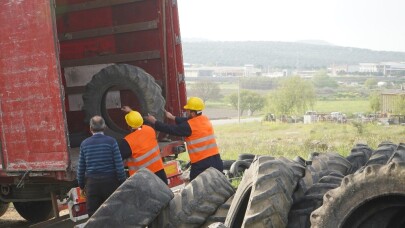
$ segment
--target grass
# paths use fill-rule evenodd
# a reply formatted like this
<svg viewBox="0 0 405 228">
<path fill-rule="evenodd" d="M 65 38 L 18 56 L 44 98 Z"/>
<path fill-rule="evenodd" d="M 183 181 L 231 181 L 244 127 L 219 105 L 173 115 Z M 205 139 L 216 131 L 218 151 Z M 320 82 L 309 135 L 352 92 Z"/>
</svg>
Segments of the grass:
<svg viewBox="0 0 405 228">
<path fill-rule="evenodd" d="M 263 155 L 271 155 L 277 157 L 283 156 L 291 159 L 297 156 L 307 159 L 311 152 L 336 152 L 344 156 L 348 155 L 353 147 L 356 143 L 366 143 L 373 149 L 377 148 L 378 144 L 384 141 L 390 141 L 397 144 L 404 141 L 402 141 L 405 135 L 405 128 L 402 126 L 381 126 L 373 124 L 363 124 L 364 131 L 362 134 L 358 133 L 357 128 L 351 124 L 319 123 L 307 125 L 301 124 L 294 124 L 267 122 L 256 122 L 250 123 L 235 124 L 216 126 L 215 131 L 222 159 L 237 159 L 238 155 L 244 153 L 249 153 Z"/>
<path fill-rule="evenodd" d="M 317 101 L 315 105 L 314 110 L 318 112 L 328 112 L 326 113 L 334 112 L 338 111 L 346 114 L 350 114 L 358 112 L 369 112 L 371 111 L 369 101 L 367 100 L 338 100 L 334 101 Z"/>
</svg>

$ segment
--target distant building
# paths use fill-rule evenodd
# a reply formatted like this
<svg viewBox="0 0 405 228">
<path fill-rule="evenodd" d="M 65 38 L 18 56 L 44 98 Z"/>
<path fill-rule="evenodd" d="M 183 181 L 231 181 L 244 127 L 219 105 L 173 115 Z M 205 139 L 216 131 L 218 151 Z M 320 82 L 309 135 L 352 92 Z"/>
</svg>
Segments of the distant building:
<svg viewBox="0 0 405 228">
<path fill-rule="evenodd" d="M 244 77 L 257 76 L 261 75 L 261 69 L 256 68 L 252 65 L 244 65 L 246 66 L 236 67 L 223 66 L 209 67 L 204 66 L 194 67 L 185 67 L 185 76 L 188 77 Z"/>
<path fill-rule="evenodd" d="M 360 63 L 359 66 L 359 72 L 364 73 L 375 73 L 382 72 L 380 64 L 376 63 Z"/>
<path fill-rule="evenodd" d="M 400 113 L 401 111 L 401 107 L 405 98 L 405 90 L 386 90 L 381 93 L 381 110 L 383 113 L 398 114 L 405 114 L 405 113 Z"/>
<path fill-rule="evenodd" d="M 405 75 L 405 63 L 401 62 L 382 62 L 378 63 L 360 63 L 359 66 L 359 72 L 366 73 L 380 73 L 381 75 L 388 76 L 398 76 Z"/>
</svg>

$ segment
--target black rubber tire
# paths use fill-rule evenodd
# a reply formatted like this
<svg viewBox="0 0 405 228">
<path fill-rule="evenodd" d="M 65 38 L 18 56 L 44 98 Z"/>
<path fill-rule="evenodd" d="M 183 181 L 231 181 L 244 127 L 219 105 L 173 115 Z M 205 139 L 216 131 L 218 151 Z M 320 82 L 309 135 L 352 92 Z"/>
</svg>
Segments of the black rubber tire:
<svg viewBox="0 0 405 228">
<path fill-rule="evenodd" d="M 234 160 L 223 160 L 223 169 L 226 170 L 230 170 L 231 165 L 236 161 Z"/>
<path fill-rule="evenodd" d="M 214 214 L 217 209 L 222 205 L 236 192 L 223 173 L 214 168 L 209 168 L 199 175 L 192 181 L 178 194 L 170 201 L 169 207 L 170 215 L 166 227 L 187 228 L 200 227 L 210 215 Z"/>
<path fill-rule="evenodd" d="M 404 143 L 400 143 L 393 154 L 387 162 L 387 163 L 394 162 L 405 162 L 405 145 Z"/>
<path fill-rule="evenodd" d="M 101 115 L 105 120 L 108 128 L 105 133 L 118 139 L 128 133 L 128 129 L 123 129 L 116 125 L 114 122 L 109 116 L 105 107 L 105 96 L 110 88 L 117 86 L 121 88 L 126 88 L 135 94 L 141 107 L 141 110 L 137 110 L 143 115 L 147 115 L 148 113 L 155 116 L 158 120 L 162 121 L 164 116 L 165 103 L 160 86 L 156 83 L 153 77 L 142 69 L 133 65 L 123 64 L 116 64 L 104 68 L 92 77 L 91 81 L 86 86 L 85 92 L 83 95 L 83 109 L 86 115 L 85 120 L 88 123 L 91 117 L 95 115 Z"/>
<path fill-rule="evenodd" d="M 236 160 L 231 166 L 229 172 L 229 176 L 234 177 L 241 177 L 247 168 L 248 169 L 250 167 L 251 163 L 246 161 L 240 160 Z"/>
<path fill-rule="evenodd" d="M 33 201 L 29 202 L 13 202 L 13 204 L 16 210 L 19 214 L 21 216 L 28 221 L 34 223 L 44 221 L 49 219 L 54 216 L 53 215 L 53 211 L 52 202 L 50 201 Z"/>
<path fill-rule="evenodd" d="M 294 175 L 293 170 L 282 161 L 278 160 L 274 160 L 261 163 L 258 163 L 256 171 L 250 199 L 248 203 L 242 227 L 285 227 L 287 224 L 289 211 L 293 202 L 291 197 L 297 183 L 298 182 L 294 182 Z"/>
<path fill-rule="evenodd" d="M 292 204 L 292 200 L 291 195 L 297 183 L 294 183 L 294 176 L 292 168 L 287 165 L 282 160 L 273 160 L 273 157 L 262 156 L 257 157 L 243 177 L 241 184 L 238 189 L 227 216 L 225 225 L 229 227 L 285 227 L 287 223 L 287 216 Z"/>
<path fill-rule="evenodd" d="M 0 217 L 4 215 L 8 209 L 10 204 L 11 203 L 5 202 L 4 202 L 0 200 Z"/>
<path fill-rule="evenodd" d="M 216 210 L 214 214 L 209 216 L 206 220 L 206 222 L 201 226 L 204 228 L 211 227 L 209 226 L 219 222 L 222 223 L 224 223 L 228 212 L 232 202 L 235 195 L 232 195 L 229 199 Z"/>
<path fill-rule="evenodd" d="M 241 227 L 243 222 L 248 203 L 251 193 L 253 182 L 256 170 L 255 167 L 259 159 L 262 162 L 272 160 L 274 160 L 274 157 L 268 156 L 259 156 L 252 162 L 251 167 L 244 172 L 241 182 L 239 184 L 233 200 L 231 204 L 230 208 L 226 217 L 225 224 L 228 227 Z"/>
<path fill-rule="evenodd" d="M 352 149 L 350 155 L 349 155 L 345 158 L 351 163 L 351 167 L 348 172 L 348 174 L 351 174 L 355 172 L 366 164 L 373 152 L 373 150 L 369 147 L 366 145 L 362 144 L 358 144 L 353 148 Z"/>
<path fill-rule="evenodd" d="M 338 173 L 332 173 L 328 175 L 321 178 L 318 183 L 312 185 L 305 194 L 299 202 L 294 202 L 291 209 L 289 213 L 288 223 L 287 227 L 296 228 L 305 228 L 310 227 L 310 214 L 316 209 L 322 205 L 323 195 L 328 191 L 335 188 L 339 187 L 344 176 Z"/>
<path fill-rule="evenodd" d="M 342 174 L 342 175 L 346 175 L 350 169 L 351 167 L 351 163 L 344 157 L 339 154 L 330 152 L 326 153 L 321 153 L 320 152 L 318 156 L 313 157 L 311 166 L 318 172 L 328 174 L 332 172 L 338 172 Z"/>
<path fill-rule="evenodd" d="M 374 214 L 394 208 L 399 207 L 405 208 L 405 186 L 404 182 L 405 170 L 405 163 L 394 163 L 386 165 L 373 165 L 365 167 L 362 171 L 344 177 L 341 186 L 326 193 L 323 198 L 323 205 L 312 213 L 310 218 L 312 227 L 364 227 L 360 224 L 365 224 L 370 219 L 372 219 Z M 395 210 L 392 210 L 393 215 L 387 217 L 395 217 Z"/>
<path fill-rule="evenodd" d="M 254 159 L 256 155 L 255 154 L 243 153 L 245 154 L 239 154 L 238 157 L 237 161 L 238 160 L 243 160 L 250 159 Z"/>
<path fill-rule="evenodd" d="M 293 194 L 293 202 L 296 203 L 300 201 L 304 197 L 306 192 L 310 189 L 313 184 L 317 183 L 322 176 L 319 176 L 324 174 L 320 173 L 314 169 L 311 165 L 307 165 L 305 168 L 305 172 L 303 177 L 302 178 L 298 180 L 297 187 Z"/>
<path fill-rule="evenodd" d="M 173 192 L 168 187 L 160 178 L 146 168 L 143 168 L 135 174 L 127 179 L 100 207 L 87 222 L 86 228 L 111 227 L 145 227 L 151 223 L 158 215 L 162 209 L 166 207 L 174 196 Z"/>
<path fill-rule="evenodd" d="M 377 149 L 373 152 L 371 156 L 367 162 L 366 165 L 367 166 L 375 164 L 379 164 L 384 165 L 382 164 L 387 164 L 388 161 L 393 154 L 397 147 L 398 146 L 394 144 L 389 142 L 384 142 L 380 144 L 379 144 Z"/>
</svg>

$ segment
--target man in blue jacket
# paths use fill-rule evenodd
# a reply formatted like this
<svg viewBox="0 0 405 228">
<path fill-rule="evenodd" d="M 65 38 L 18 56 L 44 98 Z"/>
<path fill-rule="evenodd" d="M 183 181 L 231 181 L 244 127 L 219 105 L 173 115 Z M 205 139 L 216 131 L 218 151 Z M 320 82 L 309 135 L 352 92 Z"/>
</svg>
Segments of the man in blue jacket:
<svg viewBox="0 0 405 228">
<path fill-rule="evenodd" d="M 126 177 L 122 160 L 118 145 L 114 138 L 104 135 L 103 132 L 106 126 L 104 119 L 100 116 L 93 116 L 90 121 L 90 129 L 93 135 L 82 142 L 80 148 L 79 163 L 77 173 L 77 179 L 80 188 L 86 192 L 86 204 L 89 217 L 93 215 L 94 213 L 105 200 L 119 187 L 121 183 L 125 181 Z"/>
</svg>

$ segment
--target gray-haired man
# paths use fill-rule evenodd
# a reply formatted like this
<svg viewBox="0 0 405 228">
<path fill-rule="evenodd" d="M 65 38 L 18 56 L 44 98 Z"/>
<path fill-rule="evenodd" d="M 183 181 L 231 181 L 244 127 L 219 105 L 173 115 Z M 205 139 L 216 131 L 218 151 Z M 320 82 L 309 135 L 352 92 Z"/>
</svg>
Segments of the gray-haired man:
<svg viewBox="0 0 405 228">
<path fill-rule="evenodd" d="M 90 129 L 93 135 L 82 142 L 80 148 L 79 163 L 77 173 L 78 184 L 81 189 L 85 188 L 87 200 L 87 209 L 89 217 L 93 214 L 106 199 L 118 188 L 121 183 L 125 181 L 126 177 L 122 160 L 118 145 L 114 138 L 104 135 L 103 132 L 105 128 L 105 120 L 100 116 L 93 116 L 90 121 Z"/>
</svg>

